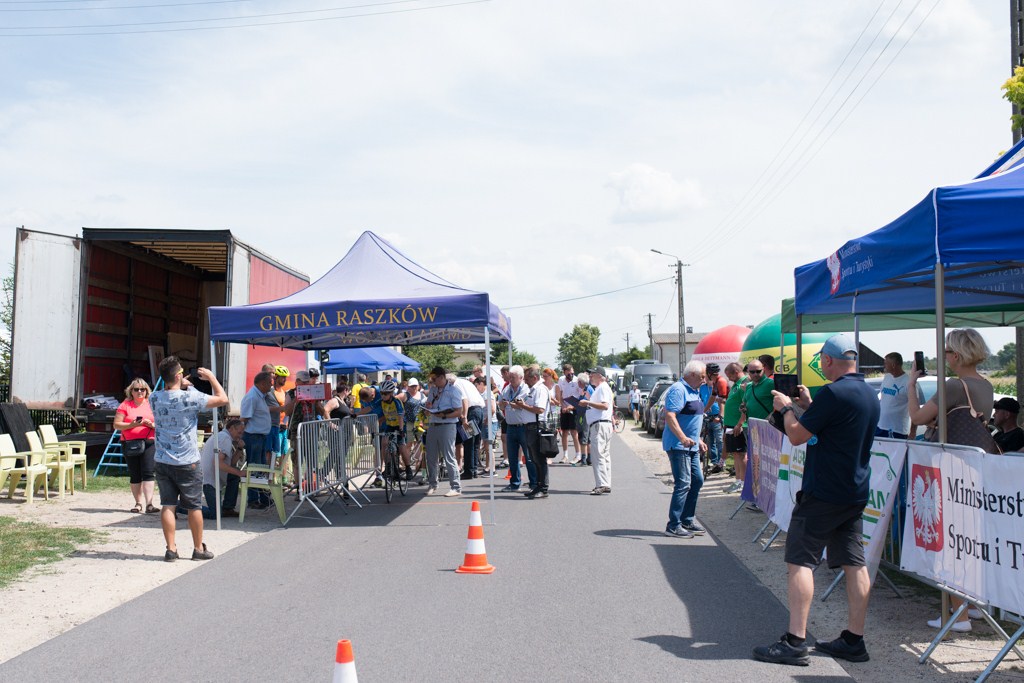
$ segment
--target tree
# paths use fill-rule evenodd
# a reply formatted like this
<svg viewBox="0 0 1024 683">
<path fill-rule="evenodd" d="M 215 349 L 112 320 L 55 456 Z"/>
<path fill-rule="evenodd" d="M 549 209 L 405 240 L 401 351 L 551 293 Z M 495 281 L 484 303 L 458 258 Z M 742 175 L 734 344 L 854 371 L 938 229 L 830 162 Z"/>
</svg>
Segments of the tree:
<svg viewBox="0 0 1024 683">
<path fill-rule="evenodd" d="M 1004 92 L 1003 97 L 1016 107 L 1017 112 L 1024 112 L 1024 66 L 1017 66 L 1014 70 L 1013 76 L 1006 80 L 1001 88 Z M 1016 113 L 1011 115 L 1011 131 L 1024 131 L 1024 115 Z"/>
<path fill-rule="evenodd" d="M 2 293 L 0 293 L 0 382 L 9 384 L 11 376 L 11 364 L 13 317 L 14 293 L 15 284 L 14 275 L 14 266 L 12 262 L 9 267 L 9 275 L 2 279 Z"/>
<path fill-rule="evenodd" d="M 455 371 L 457 375 L 461 376 L 465 376 L 471 374 L 473 370 L 478 364 L 474 361 L 470 360 L 469 361 L 465 361 L 458 366 Z"/>
<path fill-rule="evenodd" d="M 421 369 L 419 373 L 412 373 L 422 379 L 427 376 L 434 367 L 439 366 L 443 367 L 448 371 L 454 371 L 454 347 L 450 345 L 422 345 L 403 347 L 403 353 L 421 364 Z"/>
<path fill-rule="evenodd" d="M 491 363 L 500 367 L 508 364 L 509 354 L 509 342 L 495 342 L 491 344 Z M 512 346 L 512 360 L 511 365 L 517 365 L 526 366 L 534 364 L 543 365 L 538 360 L 534 354 L 517 349 L 513 341 Z"/>
<path fill-rule="evenodd" d="M 558 355 L 560 363 L 570 363 L 575 369 L 582 371 L 597 364 L 598 354 L 598 345 L 600 337 L 600 330 L 595 326 L 588 324 L 578 324 L 573 327 L 572 331 L 562 336 L 558 343 Z"/>
<path fill-rule="evenodd" d="M 996 353 L 999 368 L 1006 368 L 1011 362 L 1015 363 L 1016 359 L 1016 349 L 1014 341 L 1004 345 L 1001 350 Z"/>
<path fill-rule="evenodd" d="M 624 367 L 635 360 L 651 358 L 651 348 L 649 344 L 643 351 L 640 350 L 636 347 L 632 347 L 622 354 L 621 359 L 621 365 Z"/>
</svg>

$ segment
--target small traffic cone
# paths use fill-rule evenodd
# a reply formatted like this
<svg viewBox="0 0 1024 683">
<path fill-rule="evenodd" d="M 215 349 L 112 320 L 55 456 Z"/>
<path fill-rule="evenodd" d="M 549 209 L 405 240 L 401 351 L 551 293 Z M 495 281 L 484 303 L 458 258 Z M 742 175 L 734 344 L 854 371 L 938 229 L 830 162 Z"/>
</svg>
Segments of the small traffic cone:
<svg viewBox="0 0 1024 683">
<path fill-rule="evenodd" d="M 333 678 L 333 683 L 357 683 L 357 676 L 352 648 L 350 640 L 344 639 L 338 641 L 336 651 L 336 661 Z"/>
<path fill-rule="evenodd" d="M 511 470 L 510 466 L 507 470 L 506 474 L 504 478 L 506 480 L 510 480 L 511 478 Z"/>
<path fill-rule="evenodd" d="M 478 501 L 473 501 L 472 505 L 467 538 L 467 545 L 463 564 L 456 570 L 456 573 L 489 574 L 495 572 L 495 567 L 489 564 L 486 555 L 480 508 Z"/>
</svg>

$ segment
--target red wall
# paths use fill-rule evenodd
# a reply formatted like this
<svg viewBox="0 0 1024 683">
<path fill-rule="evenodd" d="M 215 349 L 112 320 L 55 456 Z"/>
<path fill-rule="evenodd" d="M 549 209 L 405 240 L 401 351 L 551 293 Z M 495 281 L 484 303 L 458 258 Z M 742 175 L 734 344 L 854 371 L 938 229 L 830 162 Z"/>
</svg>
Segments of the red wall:
<svg viewBox="0 0 1024 683">
<path fill-rule="evenodd" d="M 253 304 L 269 302 L 287 296 L 308 286 L 307 282 L 286 272 L 254 255 L 250 258 L 249 302 Z M 251 385 L 252 378 L 257 374 L 263 364 L 286 365 L 291 371 L 293 376 L 298 370 L 306 368 L 306 353 L 301 351 L 276 349 L 272 347 L 258 346 L 249 348 L 247 359 L 247 386 Z M 291 379 L 286 387 L 294 386 Z"/>
</svg>

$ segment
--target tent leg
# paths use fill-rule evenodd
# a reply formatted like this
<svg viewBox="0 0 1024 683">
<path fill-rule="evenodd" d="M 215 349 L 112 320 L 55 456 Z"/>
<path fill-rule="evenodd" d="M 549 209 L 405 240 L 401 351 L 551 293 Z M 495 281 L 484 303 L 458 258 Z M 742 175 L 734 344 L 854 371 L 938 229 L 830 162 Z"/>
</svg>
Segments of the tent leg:
<svg viewBox="0 0 1024 683">
<path fill-rule="evenodd" d="M 802 315 L 798 314 L 796 317 L 796 371 L 798 384 L 803 384 L 802 377 L 803 354 L 802 345 Z"/>
<path fill-rule="evenodd" d="M 214 449 L 215 491 L 216 492 L 215 499 L 216 530 L 221 531 L 221 490 L 219 458 L 215 444 Z M 212 432 L 211 437 L 216 445 L 218 437 L 218 409 L 213 407 L 212 414 Z M 216 366 L 216 345 L 215 341 L 211 340 L 211 355 L 210 359 L 211 371 L 215 377 L 217 373 Z"/>
<path fill-rule="evenodd" d="M 487 446 L 489 454 L 489 483 L 490 519 L 491 525 L 495 524 L 494 512 L 495 488 L 494 482 L 495 476 L 495 454 L 490 446 L 493 442 L 492 423 L 491 417 L 493 406 L 493 395 L 491 391 L 491 366 L 490 362 L 491 350 L 489 330 L 485 324 L 483 332 L 484 333 L 485 355 L 486 401 L 485 409 L 486 413 L 486 420 Z"/>
</svg>

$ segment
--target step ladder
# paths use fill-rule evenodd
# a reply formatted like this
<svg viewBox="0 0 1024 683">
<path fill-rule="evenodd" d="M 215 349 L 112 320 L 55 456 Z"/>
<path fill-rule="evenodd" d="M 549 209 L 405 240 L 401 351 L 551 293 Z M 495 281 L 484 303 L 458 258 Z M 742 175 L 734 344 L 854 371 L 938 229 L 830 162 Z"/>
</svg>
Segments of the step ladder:
<svg viewBox="0 0 1024 683">
<path fill-rule="evenodd" d="M 93 476 L 98 476 L 103 468 L 122 468 L 127 469 L 127 465 L 124 456 L 120 435 L 120 431 L 115 430 L 112 434 L 107 444 L 96 469 Z"/>
</svg>

